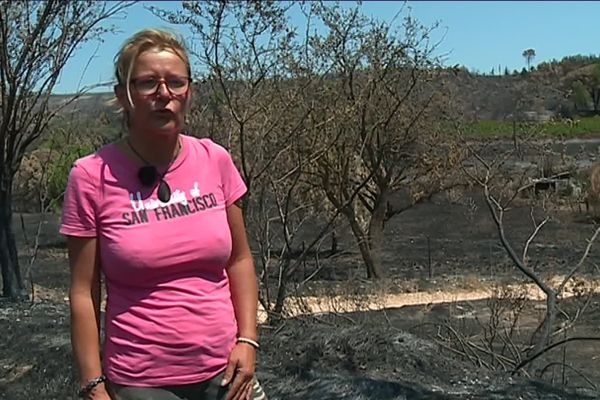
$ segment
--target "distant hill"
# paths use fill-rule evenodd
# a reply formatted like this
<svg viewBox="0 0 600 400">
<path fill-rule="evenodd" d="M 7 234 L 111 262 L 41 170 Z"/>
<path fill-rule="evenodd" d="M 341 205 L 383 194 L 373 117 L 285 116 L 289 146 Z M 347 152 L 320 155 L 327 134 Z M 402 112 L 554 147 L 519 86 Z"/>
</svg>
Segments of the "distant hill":
<svg viewBox="0 0 600 400">
<path fill-rule="evenodd" d="M 95 117 L 104 112 L 109 112 L 116 109 L 108 104 L 115 97 L 113 92 L 107 92 L 105 93 L 89 93 L 80 97 L 67 106 L 62 111 L 62 115 L 75 113 L 80 114 L 83 116 Z M 73 95 L 67 94 L 52 95 L 50 99 L 50 108 L 55 108 L 63 105 L 73 98 Z"/>
<path fill-rule="evenodd" d="M 563 58 L 560 62 L 556 60 L 541 63 L 531 71 L 514 72 L 507 75 L 489 75 L 473 74 L 463 69 L 459 69 L 450 79 L 446 78 L 445 83 L 449 85 L 465 107 L 467 114 L 482 119 L 490 119 L 495 120 L 512 119 L 514 114 L 518 119 L 531 119 L 544 120 L 551 117 L 562 118 L 571 118 L 592 113 L 589 109 L 576 109 L 573 97 L 573 85 L 577 81 L 589 82 L 594 73 L 594 69 L 600 64 L 600 57 L 575 55 Z"/>
<path fill-rule="evenodd" d="M 537 69 L 528 72 L 524 71 L 507 75 L 486 75 L 474 74 L 463 68 L 456 68 L 444 70 L 439 79 L 453 94 L 455 101 L 460 103 L 467 115 L 478 119 L 493 120 L 521 119 L 545 120 L 554 117 L 570 118 L 576 114 L 571 96 L 574 82 L 590 76 L 595 65 L 600 62 L 600 58 L 593 56 L 571 56 L 559 61 L 555 61 L 539 64 Z M 116 109 L 108 104 L 114 97 L 113 92 L 85 94 L 63 110 L 63 114 L 75 114 L 82 118 L 90 117 L 95 118 L 101 115 L 112 115 Z M 68 95 L 55 95 L 50 99 L 54 107 L 70 99 Z M 201 101 L 209 94 L 205 92 L 196 96 L 196 102 Z"/>
</svg>

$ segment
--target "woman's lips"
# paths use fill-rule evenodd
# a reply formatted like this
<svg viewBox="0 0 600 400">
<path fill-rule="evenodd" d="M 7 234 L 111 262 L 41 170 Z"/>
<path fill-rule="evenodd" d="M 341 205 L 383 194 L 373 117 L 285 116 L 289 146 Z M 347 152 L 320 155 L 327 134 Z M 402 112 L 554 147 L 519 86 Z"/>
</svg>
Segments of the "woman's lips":
<svg viewBox="0 0 600 400">
<path fill-rule="evenodd" d="M 172 119 L 175 117 L 175 113 L 169 110 L 155 110 L 154 109 L 153 114 L 159 118 L 164 119 Z"/>
</svg>

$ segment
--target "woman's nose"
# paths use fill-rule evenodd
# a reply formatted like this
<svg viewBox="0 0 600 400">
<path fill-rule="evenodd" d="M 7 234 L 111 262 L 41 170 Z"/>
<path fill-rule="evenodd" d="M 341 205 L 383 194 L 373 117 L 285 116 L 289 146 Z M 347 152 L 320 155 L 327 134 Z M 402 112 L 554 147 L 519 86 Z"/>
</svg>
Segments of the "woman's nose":
<svg viewBox="0 0 600 400">
<path fill-rule="evenodd" d="M 157 93 L 162 97 L 166 97 L 171 98 L 171 94 L 165 81 L 160 81 L 158 85 Z"/>
</svg>

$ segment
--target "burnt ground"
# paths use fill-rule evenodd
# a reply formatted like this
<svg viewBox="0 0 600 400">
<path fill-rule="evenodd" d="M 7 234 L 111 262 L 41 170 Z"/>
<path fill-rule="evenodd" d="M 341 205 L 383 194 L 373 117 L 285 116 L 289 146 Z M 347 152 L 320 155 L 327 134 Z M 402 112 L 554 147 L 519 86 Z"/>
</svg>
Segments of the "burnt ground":
<svg viewBox="0 0 600 400">
<path fill-rule="evenodd" d="M 275 333 L 268 330 L 262 330 L 263 349 L 259 357 L 258 375 L 272 399 L 400 399 L 504 399 L 597 399 L 592 391 L 580 389 L 562 390 L 545 382 L 517 377 L 476 367 L 441 351 L 439 346 L 430 340 L 419 337 L 405 330 L 387 325 L 380 316 L 373 316 L 368 323 L 355 324 L 335 317 L 291 319 Z M 67 305 L 43 301 L 30 308 L 4 304 L 0 321 L 5 340 L 2 345 L 2 370 L 0 392 L 0 399 L 73 399 L 73 373 L 68 336 Z"/>
<path fill-rule="evenodd" d="M 452 344 L 442 327 L 451 326 L 463 333 L 465 340 L 481 341 L 481 329 L 489 315 L 490 301 L 482 300 L 408 306 L 379 311 L 344 314 L 337 313 L 291 318 L 276 326 L 261 326 L 262 348 L 259 358 L 258 375 L 273 399 L 577 399 L 600 398 L 592 386 L 600 380 L 597 342 L 574 342 L 568 345 L 568 363 L 584 373 L 591 384 L 571 370 L 567 371 L 566 388 L 560 389 L 562 380 L 547 372 L 541 380 L 533 370 L 530 378 L 474 365 L 465 355 L 450 350 Z M 388 237 L 384 257 L 392 276 L 386 287 L 390 293 L 460 289 L 482 290 L 490 282 L 521 282 L 495 239 L 493 225 L 486 223 L 485 209 L 480 207 L 470 216 L 465 214 L 465 205 L 451 204 L 441 198 L 401 215 L 388 228 Z M 45 225 L 41 237 L 41 247 L 31 270 L 36 286 L 36 297 L 33 304 L 0 303 L 0 329 L 4 334 L 0 347 L 0 399 L 20 400 L 37 398 L 56 399 L 73 398 L 74 376 L 69 342 L 67 301 L 68 270 L 64 245 L 56 233 L 54 219 Z M 541 236 L 531 254 L 542 261 L 536 268 L 549 275 L 564 272 L 581 254 L 594 226 L 565 220 L 549 223 L 546 236 Z M 323 261 L 337 267 L 331 272 L 319 274 L 306 290 L 324 295 L 342 292 L 344 287 L 352 286 L 351 296 L 376 289 L 364 279 L 359 259 L 348 238 L 340 237 L 341 255 Z M 593 297 L 574 330 L 569 331 L 569 336 L 595 336 L 600 319 L 600 298 Z M 520 239 L 530 232 L 529 210 L 523 209 L 511 216 L 511 236 Z M 540 308 L 531 303 L 521 317 L 522 338 L 533 329 L 541 314 Z M 584 274 L 590 279 L 598 275 L 593 265 L 599 254 L 594 248 Z M 572 316 L 578 303 L 574 299 L 563 307 Z M 555 350 L 546 361 L 562 357 L 561 350 Z M 26 224 L 35 225 L 36 216 L 25 215 Z M 27 270 L 28 255 L 22 251 L 23 267 Z M 429 252 L 434 277 L 429 277 Z"/>
<path fill-rule="evenodd" d="M 495 361 L 484 354 L 472 351 L 490 339 L 485 333 L 500 305 L 524 304 L 509 348 L 523 348 L 543 315 L 543 303 L 512 299 L 501 300 L 453 301 L 398 307 L 380 311 L 324 314 L 290 318 L 275 326 L 261 325 L 262 347 L 258 362 L 258 375 L 271 399 L 504 399 L 600 399 L 600 341 L 575 341 L 549 352 L 523 373 L 510 374 L 512 363 Z M 298 289 L 298 293 L 325 296 L 344 294 L 360 300 L 362 295 L 375 292 L 396 295 L 412 292 L 430 292 L 460 290 L 487 291 L 493 284 L 524 283 L 498 242 L 497 233 L 481 198 L 474 194 L 455 201 L 441 195 L 394 218 L 387 226 L 383 258 L 390 277 L 383 283 L 374 284 L 365 280 L 360 257 L 346 229 L 339 229 L 340 252 L 321 261 L 322 268 L 310 283 Z M 51 399 L 73 399 L 75 383 L 69 339 L 69 324 L 67 299 L 68 271 L 64 241 L 57 235 L 56 216 L 47 216 L 40 237 L 40 249 L 30 271 L 36 286 L 34 302 L 21 304 L 0 302 L 0 332 L 4 333 L 0 346 L 0 400 Z M 596 227 L 582 215 L 565 210 L 554 214 L 532 245 L 530 252 L 531 266 L 545 278 L 565 274 L 579 259 Z M 583 303 L 587 306 L 578 316 L 577 323 L 558 338 L 579 336 L 596 337 L 600 320 L 600 295 L 582 295 L 563 300 L 561 324 L 576 316 Z M 518 207 L 506 214 L 507 233 L 519 253 L 532 228 L 530 208 Z M 28 272 L 27 240 L 31 242 L 39 215 L 23 215 L 27 238 L 21 232 L 19 215 L 15 221 L 22 249 L 21 257 L 24 273 Z M 579 277 L 583 283 L 599 279 L 600 244 L 593 247 Z M 300 279 L 314 272 L 313 262 L 299 271 Z M 505 311 L 501 315 L 505 322 L 511 318 Z M 505 351 L 507 359 L 519 358 Z M 548 366 L 558 360 L 560 365 Z"/>
</svg>

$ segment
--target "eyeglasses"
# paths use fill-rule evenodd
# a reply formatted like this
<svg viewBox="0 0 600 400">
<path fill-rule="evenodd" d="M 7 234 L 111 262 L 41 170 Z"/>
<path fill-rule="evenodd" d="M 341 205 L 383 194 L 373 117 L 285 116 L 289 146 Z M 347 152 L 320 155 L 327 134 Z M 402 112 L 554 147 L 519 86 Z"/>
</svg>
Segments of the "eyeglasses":
<svg viewBox="0 0 600 400">
<path fill-rule="evenodd" d="M 168 90 L 172 95 L 182 95 L 186 93 L 192 80 L 187 77 L 183 77 L 175 76 L 177 77 L 161 78 L 149 77 L 139 78 L 135 78 L 130 81 L 137 92 L 142 95 L 147 96 L 156 94 L 161 84 L 165 83 Z"/>
</svg>

